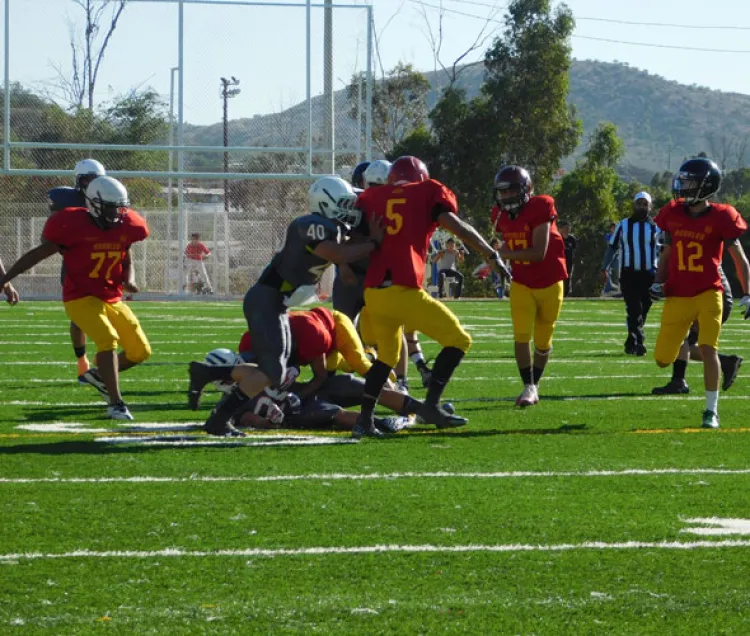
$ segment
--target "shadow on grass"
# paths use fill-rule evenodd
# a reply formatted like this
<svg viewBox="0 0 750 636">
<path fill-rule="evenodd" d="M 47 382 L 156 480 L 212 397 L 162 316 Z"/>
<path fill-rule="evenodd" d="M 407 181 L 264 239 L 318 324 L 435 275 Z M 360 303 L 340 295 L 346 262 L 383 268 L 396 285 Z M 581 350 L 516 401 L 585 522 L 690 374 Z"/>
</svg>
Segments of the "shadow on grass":
<svg viewBox="0 0 750 636">
<path fill-rule="evenodd" d="M 469 428 L 451 429 L 447 429 L 413 428 L 408 430 L 408 435 L 427 435 L 434 438 L 439 438 L 454 439 L 459 438 L 463 439 L 515 435 L 556 435 L 577 434 L 586 433 L 590 431 L 589 427 L 585 424 L 577 424 L 575 425 L 563 425 L 553 428 L 498 429 L 490 429 L 474 430 Z"/>
</svg>

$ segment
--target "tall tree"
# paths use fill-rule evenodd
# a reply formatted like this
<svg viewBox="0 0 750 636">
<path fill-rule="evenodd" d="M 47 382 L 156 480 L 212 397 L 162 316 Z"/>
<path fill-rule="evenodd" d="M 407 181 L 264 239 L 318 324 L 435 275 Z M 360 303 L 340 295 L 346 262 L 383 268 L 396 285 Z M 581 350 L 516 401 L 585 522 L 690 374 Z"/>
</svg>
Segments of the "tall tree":
<svg viewBox="0 0 750 636">
<path fill-rule="evenodd" d="M 616 125 L 602 122 L 592 134 L 587 151 L 577 165 L 560 180 L 554 192 L 560 217 L 572 223 L 572 233 L 578 238 L 578 247 L 574 256 L 575 282 L 574 292 L 585 295 L 595 295 L 599 290 L 598 274 L 605 247 L 603 237 L 607 224 L 619 217 L 618 202 L 628 200 L 629 187 L 618 175 L 615 168 L 624 153 L 624 144 L 617 134 Z"/>
<path fill-rule="evenodd" d="M 514 0 L 509 4 L 504 35 L 495 40 L 484 58 L 488 75 L 482 91 L 487 103 L 485 130 L 496 142 L 498 163 L 517 163 L 530 169 L 539 188 L 543 189 L 548 186 L 563 157 L 571 153 L 577 145 L 581 134 L 581 124 L 576 116 L 575 109 L 567 103 L 571 57 L 570 37 L 575 27 L 572 11 L 563 3 L 552 10 L 550 0 Z"/>
<path fill-rule="evenodd" d="M 125 7 L 127 0 L 71 0 L 83 12 L 83 36 L 81 40 L 74 25 L 71 25 L 70 45 L 71 51 L 71 68 L 69 72 L 58 65 L 54 67 L 58 76 L 58 86 L 64 96 L 71 104 L 80 107 L 85 105 L 91 112 L 94 107 L 94 93 L 99 71 L 112 36 Z"/>
<path fill-rule="evenodd" d="M 423 125 L 428 113 L 426 97 L 430 89 L 430 83 L 423 73 L 415 70 L 411 64 L 399 63 L 380 80 L 373 85 L 372 117 L 373 115 L 372 139 L 378 151 L 384 155 L 390 154 L 391 150 L 413 131 Z M 356 120 L 358 115 L 363 113 L 366 106 L 363 73 L 355 75 L 347 89 L 347 95 L 350 105 L 350 116 Z"/>
</svg>

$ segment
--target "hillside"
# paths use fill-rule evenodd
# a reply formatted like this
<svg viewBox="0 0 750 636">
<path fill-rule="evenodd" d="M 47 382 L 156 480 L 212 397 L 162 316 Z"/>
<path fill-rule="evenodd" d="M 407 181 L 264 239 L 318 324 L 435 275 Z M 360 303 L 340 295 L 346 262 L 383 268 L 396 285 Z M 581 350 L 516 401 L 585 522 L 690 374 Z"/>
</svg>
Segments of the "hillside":
<svg viewBox="0 0 750 636">
<path fill-rule="evenodd" d="M 570 102 L 575 105 L 584 126 L 584 141 L 600 121 L 610 121 L 616 124 L 627 149 L 622 171 L 642 180 L 649 179 L 653 172 L 676 168 L 683 157 L 723 146 L 728 139 L 736 142 L 750 139 L 750 96 L 711 90 L 704 87 L 683 85 L 626 65 L 593 61 L 574 61 L 570 73 Z M 280 113 L 232 121 L 230 125 L 230 145 L 303 145 L 306 137 L 307 110 L 304 101 Z M 336 123 L 337 145 L 342 151 L 354 149 L 354 126 L 347 114 L 345 93 L 339 90 L 336 95 Z M 218 145 L 222 143 L 222 125 L 218 123 L 210 126 L 199 127 L 186 125 L 186 141 L 191 144 Z M 483 80 L 483 66 L 479 64 L 465 69 L 459 83 L 471 97 L 478 92 Z M 322 122 L 323 98 L 317 97 L 313 99 L 314 123 Z M 735 167 L 738 159 L 730 154 L 729 166 Z M 570 164 L 582 150 L 583 145 L 566 163 Z M 435 86 L 435 73 L 427 73 L 428 78 Z M 437 91 L 429 95 L 434 102 Z"/>
</svg>

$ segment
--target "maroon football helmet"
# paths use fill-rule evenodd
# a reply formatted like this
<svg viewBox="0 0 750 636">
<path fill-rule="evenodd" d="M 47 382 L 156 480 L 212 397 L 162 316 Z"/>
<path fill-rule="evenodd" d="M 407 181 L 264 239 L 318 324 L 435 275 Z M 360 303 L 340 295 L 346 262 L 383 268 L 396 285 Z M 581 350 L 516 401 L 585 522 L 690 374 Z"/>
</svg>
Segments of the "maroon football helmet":
<svg viewBox="0 0 750 636">
<path fill-rule="evenodd" d="M 388 174 L 388 185 L 402 185 L 408 183 L 416 183 L 428 180 L 430 178 L 428 170 L 426 166 L 421 160 L 413 156 L 408 155 L 397 158 L 393 163 Z"/>
<path fill-rule="evenodd" d="M 519 166 L 513 165 L 501 167 L 495 177 L 494 184 L 494 190 L 495 200 L 499 208 L 505 211 L 513 218 L 517 216 L 521 209 L 529 200 L 532 194 L 533 186 L 531 178 L 527 170 Z M 508 197 L 501 197 L 502 193 L 508 192 L 512 193 L 516 196 Z"/>
</svg>

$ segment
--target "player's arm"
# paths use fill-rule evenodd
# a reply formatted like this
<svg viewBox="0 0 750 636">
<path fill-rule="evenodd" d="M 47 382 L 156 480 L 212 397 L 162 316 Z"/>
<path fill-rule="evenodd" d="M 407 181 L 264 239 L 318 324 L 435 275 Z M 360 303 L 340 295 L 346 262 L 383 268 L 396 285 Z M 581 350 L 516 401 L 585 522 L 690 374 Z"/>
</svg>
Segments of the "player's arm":
<svg viewBox="0 0 750 636">
<path fill-rule="evenodd" d="M 379 248 L 384 236 L 385 229 L 382 221 L 379 217 L 371 219 L 368 223 L 369 236 L 364 243 L 342 243 L 337 240 L 330 239 L 321 241 L 311 250 L 313 254 L 329 262 L 337 264 L 353 262 L 367 257 L 375 250 Z"/>
<path fill-rule="evenodd" d="M 663 234 L 664 243 L 660 254 L 655 277 L 655 283 L 662 284 L 667 280 L 669 259 L 671 252 L 671 237 L 669 233 L 665 231 Z"/>
<path fill-rule="evenodd" d="M 750 265 L 739 239 L 735 239 L 727 243 L 727 248 L 732 258 L 743 292 L 743 297 L 739 303 L 745 310 L 743 316 L 746 320 L 750 317 L 750 291 L 748 288 L 748 281 L 750 281 Z"/>
<path fill-rule="evenodd" d="M 0 287 L 5 288 L 6 284 L 19 275 L 25 272 L 47 258 L 58 252 L 60 248 L 55 244 L 44 240 L 41 244 L 21 256 L 0 279 Z"/>
<path fill-rule="evenodd" d="M 122 265 L 123 271 L 123 289 L 129 293 L 134 294 L 139 292 L 139 288 L 136 282 L 134 265 L 132 259 L 130 248 L 128 248 Z"/>
<path fill-rule="evenodd" d="M 507 267 L 498 254 L 476 230 L 475 228 L 461 219 L 454 213 L 446 208 L 438 206 L 434 217 L 440 226 L 444 228 L 483 255 L 485 259 L 496 272 L 510 277 L 511 275 Z"/>
<path fill-rule="evenodd" d="M 320 389 L 328 377 L 328 373 L 326 369 L 326 357 L 324 353 L 310 361 L 310 367 L 313 373 L 313 377 L 310 381 L 296 385 L 297 389 L 295 392 L 302 401 L 315 395 Z"/>
<path fill-rule="evenodd" d="M 532 234 L 532 246 L 526 249 L 518 250 L 511 250 L 504 245 L 499 251 L 500 256 L 504 258 L 510 258 L 520 261 L 539 262 L 543 261 L 546 255 L 549 243 L 551 220 L 534 227 Z"/>
</svg>

